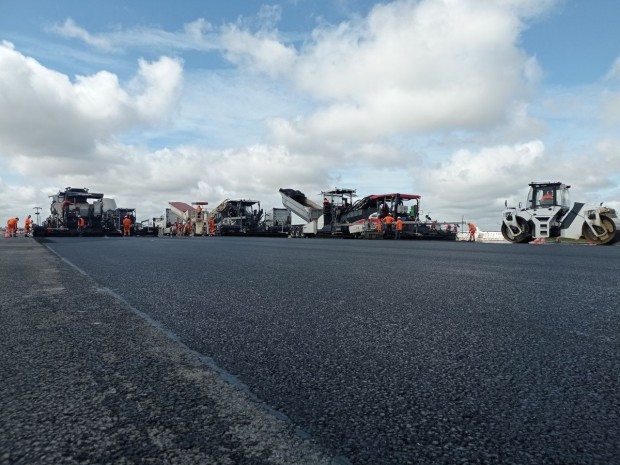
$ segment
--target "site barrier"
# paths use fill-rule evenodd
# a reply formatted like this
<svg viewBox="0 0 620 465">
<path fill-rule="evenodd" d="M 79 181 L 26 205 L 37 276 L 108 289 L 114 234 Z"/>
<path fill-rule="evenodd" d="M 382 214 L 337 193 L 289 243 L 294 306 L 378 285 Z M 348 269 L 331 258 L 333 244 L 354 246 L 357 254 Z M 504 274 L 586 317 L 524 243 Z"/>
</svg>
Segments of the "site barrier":
<svg viewBox="0 0 620 465">
<path fill-rule="evenodd" d="M 502 233 L 499 231 L 477 231 L 475 236 L 477 241 L 484 242 L 504 242 L 509 243 L 503 237 Z M 458 232 L 457 235 L 457 241 L 469 241 L 469 232 Z"/>
</svg>

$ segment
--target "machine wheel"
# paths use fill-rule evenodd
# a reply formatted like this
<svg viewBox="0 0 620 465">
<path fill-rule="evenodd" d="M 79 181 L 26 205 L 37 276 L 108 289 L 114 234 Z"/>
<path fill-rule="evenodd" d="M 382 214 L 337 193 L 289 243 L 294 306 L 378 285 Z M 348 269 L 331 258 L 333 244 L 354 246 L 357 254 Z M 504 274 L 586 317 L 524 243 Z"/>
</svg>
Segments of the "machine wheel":
<svg viewBox="0 0 620 465">
<path fill-rule="evenodd" d="M 521 218 L 517 218 L 517 221 L 522 231 L 521 233 L 514 231 L 510 228 L 504 223 L 502 223 L 501 231 L 503 238 L 510 242 L 518 243 L 531 242 L 531 236 L 530 229 L 528 224 L 525 220 Z"/>
<path fill-rule="evenodd" d="M 615 224 L 609 217 L 601 216 L 602 227 L 594 226 L 597 233 L 603 235 L 599 237 L 594 234 L 587 223 L 584 223 L 582 229 L 583 236 L 589 241 L 599 245 L 610 244 L 616 242 L 616 238 L 617 232 Z"/>
</svg>

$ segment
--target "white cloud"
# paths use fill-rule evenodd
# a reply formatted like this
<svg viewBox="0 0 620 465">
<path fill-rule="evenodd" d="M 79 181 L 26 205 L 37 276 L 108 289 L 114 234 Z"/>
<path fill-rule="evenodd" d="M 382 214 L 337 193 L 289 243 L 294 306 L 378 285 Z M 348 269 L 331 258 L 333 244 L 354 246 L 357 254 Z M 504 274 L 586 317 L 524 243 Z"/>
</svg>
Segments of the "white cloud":
<svg viewBox="0 0 620 465">
<path fill-rule="evenodd" d="M 605 77 L 606 80 L 609 81 L 613 82 L 620 83 L 620 57 L 618 57 L 614 62 Z"/>
<path fill-rule="evenodd" d="M 230 25 L 221 33 L 220 41 L 225 57 L 231 62 L 255 72 L 261 72 L 274 77 L 289 71 L 295 62 L 295 53 L 293 49 L 279 42 L 275 36 L 268 32 L 261 32 L 255 35 L 246 30 L 242 30 L 236 25 Z"/>
<path fill-rule="evenodd" d="M 316 29 L 312 42 L 300 54 L 294 76 L 299 86 L 331 105 L 318 114 L 317 119 L 340 120 L 341 126 L 348 125 L 348 132 L 360 131 L 378 136 L 401 131 L 417 131 L 492 128 L 506 119 L 507 108 L 516 100 L 526 98 L 531 86 L 537 82 L 539 72 L 535 59 L 526 55 L 516 44 L 522 25 L 519 17 L 510 8 L 503 8 L 496 2 L 428 0 L 422 2 L 400 1 L 374 7 L 367 18 L 356 22 L 342 23 L 336 27 Z"/>
<path fill-rule="evenodd" d="M 118 54 L 123 51 L 146 48 L 150 50 L 171 51 L 182 50 L 195 50 L 207 52 L 219 49 L 218 36 L 214 26 L 203 18 L 198 18 L 183 25 L 180 31 L 170 32 L 158 28 L 143 26 L 137 26 L 125 29 L 115 29 L 110 31 L 93 34 L 75 23 L 74 19 L 68 18 L 62 25 L 57 24 L 51 27 L 50 31 L 63 37 L 78 39 L 102 52 Z"/>
<path fill-rule="evenodd" d="M 241 23 L 229 26 L 222 35 L 221 43 L 225 55 L 231 62 L 250 70 L 288 79 L 298 88 L 322 102 L 316 111 L 296 119 L 291 125 L 312 139 L 335 138 L 340 140 L 373 139 L 387 137 L 404 131 L 417 133 L 460 130 L 479 131 L 513 125 L 514 108 L 527 108 L 524 104 L 539 81 L 541 73 L 535 58 L 527 55 L 518 45 L 524 18 L 544 11 L 554 2 L 534 2 L 455 0 L 402 0 L 374 6 L 368 16 L 331 26 L 321 26 L 313 31 L 312 38 L 298 51 L 284 44 L 275 30 L 261 30 L 254 34 Z M 540 133 L 540 124 L 521 113 L 517 122 L 522 133 L 531 126 L 530 136 Z"/>
<path fill-rule="evenodd" d="M 0 45 L 0 143 L 4 148 L 4 156 L 11 158 L 20 155 L 33 158 L 49 156 L 64 158 L 87 157 L 94 149 L 96 142 L 106 139 L 143 123 L 166 119 L 174 108 L 182 79 L 182 68 L 179 60 L 163 57 L 152 63 L 140 61 L 138 75 L 128 90 L 123 88 L 114 74 L 104 71 L 88 76 L 78 76 L 73 83 L 66 75 L 47 69 L 35 60 L 25 56 L 15 50 L 12 44 L 4 42 Z"/>
<path fill-rule="evenodd" d="M 542 163 L 544 154 L 544 144 L 540 141 L 536 140 L 527 143 L 510 146 L 500 146 L 483 148 L 478 152 L 463 150 L 456 151 L 448 160 L 441 163 L 435 168 L 429 170 L 418 180 L 418 184 L 427 195 L 436 209 L 460 216 L 464 212 L 472 212 L 469 214 L 485 216 L 485 211 L 492 210 L 496 212 L 506 197 L 522 190 L 530 182 L 533 172 L 540 171 L 538 167 Z"/>
<path fill-rule="evenodd" d="M 90 34 L 87 30 L 77 25 L 72 18 L 67 18 L 62 25 L 56 25 L 52 27 L 52 30 L 58 34 L 65 37 L 81 39 L 86 43 L 92 46 L 105 50 L 112 50 L 113 48 L 111 41 L 107 37 Z"/>
<path fill-rule="evenodd" d="M 184 24 L 183 29 L 188 38 L 189 38 L 195 42 L 198 43 L 205 39 L 205 34 L 213 30 L 213 26 L 203 18 L 198 18 L 197 20 Z"/>
</svg>

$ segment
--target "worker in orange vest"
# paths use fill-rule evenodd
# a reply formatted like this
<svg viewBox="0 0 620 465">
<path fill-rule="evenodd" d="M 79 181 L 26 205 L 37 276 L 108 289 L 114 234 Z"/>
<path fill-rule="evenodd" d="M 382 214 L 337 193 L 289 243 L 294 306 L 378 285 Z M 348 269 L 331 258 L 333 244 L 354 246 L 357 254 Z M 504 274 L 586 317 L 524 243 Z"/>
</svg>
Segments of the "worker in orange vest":
<svg viewBox="0 0 620 465">
<path fill-rule="evenodd" d="M 378 215 L 377 218 L 376 229 L 377 233 L 382 234 L 383 232 L 383 227 L 381 218 Z"/>
<path fill-rule="evenodd" d="M 16 237 L 17 235 L 17 229 L 19 217 L 14 217 L 16 218 L 10 218 L 7 222 L 7 237 Z"/>
<path fill-rule="evenodd" d="M 26 217 L 24 228 L 25 236 L 29 236 L 31 234 L 32 224 L 31 215 L 28 215 L 27 219 Z"/>
<path fill-rule="evenodd" d="M 386 226 L 386 234 L 387 236 L 391 236 L 392 230 L 392 225 L 394 221 L 394 217 L 392 217 L 389 213 L 386 217 L 385 215 L 384 221 Z"/>
<path fill-rule="evenodd" d="M 545 190 L 540 200 L 540 205 L 553 205 L 553 194 L 552 190 Z"/>
<path fill-rule="evenodd" d="M 124 236 L 130 236 L 130 232 L 132 224 L 132 222 L 128 215 L 127 214 L 123 220 L 124 234 Z"/>
<path fill-rule="evenodd" d="M 81 235 L 83 232 L 85 225 L 85 221 L 83 217 L 79 216 L 78 215 L 78 220 L 77 224 L 78 228 L 78 233 Z"/>
<path fill-rule="evenodd" d="M 468 223 L 469 233 L 469 237 L 468 241 L 474 241 L 475 243 L 476 226 L 472 223 Z"/>
<path fill-rule="evenodd" d="M 215 222 L 213 217 L 212 217 L 210 218 L 209 219 L 209 236 L 214 236 L 215 230 Z"/>
<path fill-rule="evenodd" d="M 403 222 L 401 217 L 398 217 L 396 221 L 396 228 L 395 239 L 400 239 L 401 237 L 402 232 L 403 228 Z"/>
</svg>

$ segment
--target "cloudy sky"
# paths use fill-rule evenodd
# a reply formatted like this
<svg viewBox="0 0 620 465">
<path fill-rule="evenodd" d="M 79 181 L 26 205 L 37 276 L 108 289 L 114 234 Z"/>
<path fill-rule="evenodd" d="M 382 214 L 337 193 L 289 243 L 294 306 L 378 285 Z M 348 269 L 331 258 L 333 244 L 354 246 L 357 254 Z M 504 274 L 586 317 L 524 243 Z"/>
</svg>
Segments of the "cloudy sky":
<svg viewBox="0 0 620 465">
<path fill-rule="evenodd" d="M 148 0 L 0 0 L 0 220 L 4 225 L 10 216 L 25 217 L 37 205 L 49 214 L 49 197 L 63 187 L 86 187 L 116 199 L 119 206 L 136 208 L 139 220 L 161 215 L 168 201 L 207 201 L 213 206 L 227 198 L 261 199 L 264 208 L 280 207 L 278 188 L 298 188 L 317 201 L 320 191 L 336 187 L 356 188 L 359 195 L 397 191 L 422 195 L 422 210 L 436 219 L 448 221 L 472 220 L 484 229 L 498 231 L 504 200 L 514 203 L 524 199 L 529 181 L 558 180 L 572 185 L 572 200 L 602 202 L 620 209 L 620 2 L 613 0 L 400 0 L 382 3 L 362 0 L 283 0 L 266 3 L 254 0 L 155 2 Z"/>
</svg>

